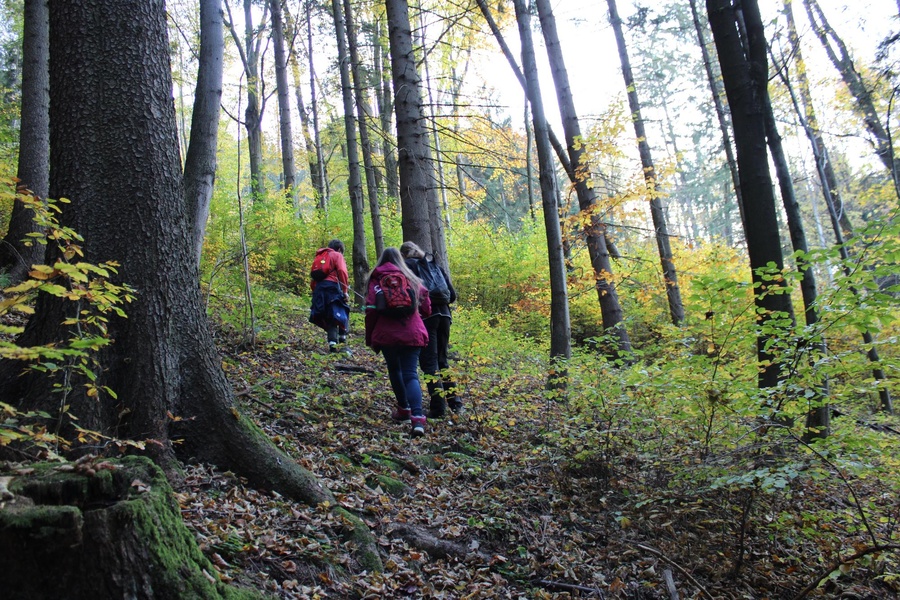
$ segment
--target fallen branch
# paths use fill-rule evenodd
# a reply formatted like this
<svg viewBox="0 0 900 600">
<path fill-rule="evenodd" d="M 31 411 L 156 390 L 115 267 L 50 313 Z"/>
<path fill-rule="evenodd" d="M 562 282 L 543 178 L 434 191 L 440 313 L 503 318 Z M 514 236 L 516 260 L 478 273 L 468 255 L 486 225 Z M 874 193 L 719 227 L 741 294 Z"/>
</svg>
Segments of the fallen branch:
<svg viewBox="0 0 900 600">
<path fill-rule="evenodd" d="M 462 559 L 471 554 L 477 556 L 485 561 L 490 560 L 488 556 L 481 553 L 469 550 L 465 545 L 440 539 L 436 537 L 426 530 L 409 524 L 399 524 L 392 528 L 389 533 L 402 539 L 413 547 L 427 552 L 433 558 L 444 558 L 454 557 Z"/>
<path fill-rule="evenodd" d="M 846 558 L 840 558 L 834 562 L 821 572 L 819 576 L 796 595 L 792 600 L 801 600 L 818 587 L 819 584 L 831 573 L 845 564 L 853 562 L 867 555 L 885 551 L 896 551 L 900 550 L 900 545 L 896 544 L 889 544 L 885 545 L 878 545 L 861 550 Z"/>
<path fill-rule="evenodd" d="M 670 569 L 666 569 L 663 574 L 665 583 L 670 596 L 670 600 L 679 600 L 679 594 L 673 578 L 672 572 Z"/>
<path fill-rule="evenodd" d="M 653 548 L 641 544 L 635 543 L 636 546 L 641 549 L 651 553 L 657 556 L 675 568 L 687 578 L 692 584 L 698 588 L 703 595 L 713 600 L 713 596 L 685 569 L 666 556 L 661 552 Z"/>
<path fill-rule="evenodd" d="M 605 598 L 603 592 L 598 588 L 593 588 L 580 585 L 557 582 L 540 579 L 531 582 L 550 590 L 573 591 L 584 592 L 596 594 L 601 598 Z"/>
</svg>

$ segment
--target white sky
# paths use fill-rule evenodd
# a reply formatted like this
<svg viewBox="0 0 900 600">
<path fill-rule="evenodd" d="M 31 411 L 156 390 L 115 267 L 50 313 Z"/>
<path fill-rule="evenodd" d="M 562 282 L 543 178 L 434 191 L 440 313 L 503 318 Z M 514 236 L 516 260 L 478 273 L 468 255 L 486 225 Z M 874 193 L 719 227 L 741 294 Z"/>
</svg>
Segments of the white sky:
<svg viewBox="0 0 900 600">
<path fill-rule="evenodd" d="M 614 35 L 609 24 L 606 0 L 554 0 L 553 6 L 576 107 L 580 118 L 589 119 L 591 115 L 599 115 L 615 99 L 624 100 L 624 87 Z M 900 29 L 897 18 L 898 8 L 896 0 L 819 0 L 829 22 L 851 47 L 858 61 L 867 64 L 873 60 L 876 46 L 890 31 Z M 476 65 L 477 71 L 497 88 L 507 100 L 514 123 L 521 124 L 523 117 L 523 94 L 507 63 L 498 50 L 498 55 L 487 56 Z M 547 66 L 543 41 L 538 31 L 533 37 L 538 58 L 545 112 L 553 127 L 561 132 L 552 79 Z M 820 66 L 833 74 L 833 67 L 827 61 L 818 42 L 810 32 L 801 0 L 794 0 L 794 13 L 806 47 L 805 57 L 812 71 Z M 782 4 L 781 0 L 759 0 L 765 18 L 773 18 Z M 518 32 L 514 24 L 503 33 L 518 59 Z M 634 3 L 629 0 L 618 0 L 618 13 L 625 22 L 634 11 Z M 705 0 L 698 0 L 698 9 L 705 10 Z M 631 53 L 636 79 L 641 79 Z M 643 0 L 643 5 L 652 5 L 654 0 Z M 630 43 L 630 35 L 626 28 L 626 42 Z"/>
</svg>

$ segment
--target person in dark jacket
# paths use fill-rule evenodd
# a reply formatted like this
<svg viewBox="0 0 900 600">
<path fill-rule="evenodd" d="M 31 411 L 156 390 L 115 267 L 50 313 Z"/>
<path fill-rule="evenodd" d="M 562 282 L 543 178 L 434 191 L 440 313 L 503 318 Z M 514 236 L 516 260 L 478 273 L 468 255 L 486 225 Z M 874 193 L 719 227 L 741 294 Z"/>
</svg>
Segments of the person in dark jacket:
<svg viewBox="0 0 900 600">
<path fill-rule="evenodd" d="M 428 418 L 440 418 L 444 416 L 448 406 L 453 412 L 458 413 L 462 411 L 462 403 L 457 394 L 455 385 L 446 373 L 449 367 L 448 352 L 452 314 L 450 304 L 456 301 L 456 293 L 449 276 L 443 268 L 439 267 L 449 290 L 449 298 L 445 303 L 432 296 L 432 314 L 424 320 L 429 337 L 429 344 L 420 352 L 420 365 L 425 377 L 430 400 Z M 427 260 L 425 252 L 415 243 L 408 241 L 400 245 L 400 252 L 404 256 L 407 267 L 418 276 L 423 265 L 422 261 Z"/>
<path fill-rule="evenodd" d="M 431 313 L 431 305 L 428 292 L 416 275 L 407 268 L 397 248 L 387 247 L 383 252 L 376 266 L 370 274 L 367 286 L 365 321 L 366 345 L 383 354 L 387 366 L 390 383 L 397 403 L 391 417 L 397 421 L 411 420 L 411 436 L 416 437 L 424 435 L 427 421 L 422 405 L 422 392 L 418 376 L 418 360 L 420 351 L 428 342 L 428 334 L 423 322 Z M 413 313 L 402 317 L 392 317 L 376 309 L 376 296 L 383 276 L 400 273 L 408 280 L 410 289 L 414 291 Z"/>
<path fill-rule="evenodd" d="M 349 324 L 349 280 L 347 267 L 343 256 L 344 245 L 340 240 L 334 239 L 324 248 L 317 250 L 310 273 L 310 282 L 312 293 L 312 299 L 309 320 L 326 331 L 327 340 L 330 352 L 338 352 L 338 342 L 345 342 Z"/>
</svg>

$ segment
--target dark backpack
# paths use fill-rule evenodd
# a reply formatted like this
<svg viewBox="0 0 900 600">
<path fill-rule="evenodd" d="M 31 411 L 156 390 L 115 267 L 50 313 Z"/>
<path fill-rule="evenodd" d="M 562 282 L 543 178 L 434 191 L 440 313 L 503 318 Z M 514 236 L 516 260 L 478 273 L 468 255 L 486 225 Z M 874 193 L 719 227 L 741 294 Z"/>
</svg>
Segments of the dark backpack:
<svg viewBox="0 0 900 600">
<path fill-rule="evenodd" d="M 375 288 L 376 295 L 375 300 L 375 309 L 381 313 L 394 318 L 406 317 L 412 315 L 414 311 L 414 293 L 409 284 L 408 280 L 402 273 L 393 272 L 382 276 L 379 283 Z"/>
<path fill-rule="evenodd" d="M 449 304 L 451 298 L 451 294 L 447 280 L 438 264 L 432 259 L 424 258 L 418 259 L 417 266 L 418 274 L 423 284 L 428 290 L 432 304 Z"/>
</svg>

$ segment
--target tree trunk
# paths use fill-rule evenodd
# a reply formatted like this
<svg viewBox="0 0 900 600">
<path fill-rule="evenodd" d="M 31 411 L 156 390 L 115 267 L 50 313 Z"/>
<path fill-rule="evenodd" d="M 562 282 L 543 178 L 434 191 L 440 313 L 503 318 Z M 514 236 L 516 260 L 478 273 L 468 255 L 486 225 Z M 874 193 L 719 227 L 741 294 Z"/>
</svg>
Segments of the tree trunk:
<svg viewBox="0 0 900 600">
<path fill-rule="evenodd" d="M 316 88 L 316 74 L 313 57 L 315 52 L 313 44 L 311 8 L 314 0 L 308 0 L 306 4 L 307 48 L 309 63 L 310 93 L 310 106 L 312 114 L 313 133 L 314 137 L 317 168 L 316 170 L 320 189 L 317 189 L 319 209 L 324 211 L 328 205 L 330 194 L 328 175 L 322 144 Z"/>
<path fill-rule="evenodd" d="M 352 264 L 353 276 L 353 288 L 360 297 L 364 298 L 366 291 L 365 287 L 369 270 L 366 250 L 364 216 L 364 206 L 357 140 L 356 123 L 354 113 L 353 88 L 350 80 L 349 67 L 350 59 L 348 55 L 345 29 L 340 0 L 332 0 L 332 6 L 338 52 L 347 148 L 348 174 L 348 189 L 352 214 L 353 230 Z"/>
<path fill-rule="evenodd" d="M 760 271 L 771 264 L 780 271 L 784 267 L 766 145 L 765 102 L 768 76 L 765 38 L 756 0 L 744 0 L 743 7 L 748 32 L 748 50 L 745 55 L 739 31 L 736 11 L 730 0 L 706 0 L 708 16 L 717 49 L 725 89 L 731 109 L 742 197 L 744 203 L 743 224 L 755 290 L 754 299 L 761 327 L 779 314 L 793 316 L 793 310 L 789 296 L 777 290 L 785 284 L 779 281 L 766 281 Z M 757 342 L 758 359 L 764 366 L 759 373 L 759 388 L 776 387 L 782 375 L 781 367 L 765 349 L 768 336 L 761 332 Z"/>
<path fill-rule="evenodd" d="M 190 140 L 186 154 L 183 177 L 185 190 L 185 198 L 192 221 L 192 235 L 195 260 L 199 266 L 215 180 L 217 157 L 217 139 L 223 80 L 224 36 L 223 31 L 222 0 L 201 0 L 200 5 L 200 45 L 198 63 L 198 73 L 192 117 Z"/>
<path fill-rule="evenodd" d="M 671 320 L 676 327 L 683 322 L 685 315 L 670 244 L 667 222 L 657 186 L 655 167 L 652 158 L 640 109 L 640 105 L 622 28 L 622 23 L 619 17 L 615 0 L 607 0 L 609 11 L 609 19 L 615 34 L 634 129 L 638 144 L 641 161 L 649 198 L 650 208 L 666 291 Z M 538 0 L 538 6 L 546 2 L 548 0 Z"/>
<path fill-rule="evenodd" d="M 872 88 L 863 80 L 862 76 L 856 68 L 847 48 L 843 41 L 830 26 L 821 8 L 816 0 L 803 0 L 811 25 L 833 65 L 838 71 L 856 102 L 855 109 L 862 118 L 869 133 L 873 136 L 876 154 L 890 173 L 896 189 L 900 168 L 900 162 L 894 155 L 891 138 L 878 114 L 874 104 Z"/>
<path fill-rule="evenodd" d="M 818 148 L 818 155 L 817 160 L 821 159 L 826 182 L 830 192 L 832 201 L 839 215 L 843 237 L 848 240 L 853 234 L 853 227 L 843 203 L 838 187 L 837 178 L 828 155 L 813 103 L 811 90 L 803 57 L 792 9 L 792 0 L 784 0 L 785 10 L 788 26 L 788 36 L 792 51 L 800 97 L 803 107 L 803 115 L 813 135 L 811 141 L 814 145 L 814 153 Z"/>
<path fill-rule="evenodd" d="M 692 13 L 693 21 L 698 40 L 698 44 L 701 50 L 704 68 L 709 86 L 723 142 L 724 150 L 733 185 L 733 189 L 741 219 L 743 220 L 743 202 L 741 194 L 741 188 L 737 164 L 732 147 L 731 137 L 725 109 L 722 99 L 722 92 L 719 86 L 719 78 L 713 71 L 713 61 L 708 49 L 703 27 L 701 21 L 700 14 L 697 9 L 696 0 L 689 0 Z M 727 228 L 730 232 L 730 219 Z"/>
<path fill-rule="evenodd" d="M 158 598 L 262 598 L 261 594 L 228 586 L 210 577 L 214 568 L 200 550 L 193 535 L 184 525 L 172 489 L 159 468 L 144 457 L 129 457 L 116 462 L 82 462 L 78 471 L 14 477 L 11 484 L 15 497 L 0 508 L 0 551 L 4 556 L 4 567 L 0 572 L 0 583 L 6 600 L 30 600 L 36 598 L 65 598 L 69 600 L 152 600 Z M 84 474 L 96 467 L 100 468 L 95 475 Z"/>
<path fill-rule="evenodd" d="M 558 212 L 558 191 L 549 140 L 547 124 L 543 108 L 536 61 L 531 33 L 530 15 L 523 0 L 514 0 L 515 9 L 521 41 L 522 62 L 528 97 L 531 107 L 535 139 L 538 154 L 539 176 L 547 241 L 551 299 L 551 317 L 550 354 L 552 359 L 568 359 L 571 354 L 570 327 L 565 264 Z M 550 376 L 551 383 L 556 377 Z"/>
<path fill-rule="evenodd" d="M 435 249 L 431 218 L 438 203 L 435 185 L 435 176 L 422 109 L 420 85 L 412 43 L 412 38 L 407 0 L 386 0 L 396 121 L 401 210 L 401 223 L 404 240 L 416 242 L 424 251 L 439 253 L 440 247 Z M 446 266 L 446 253 L 439 255 L 442 266 Z"/>
<path fill-rule="evenodd" d="M 344 0 L 344 13 L 346 22 L 347 36 L 349 51 L 349 63 L 353 84 L 353 90 L 358 120 L 360 144 L 363 156 L 363 162 L 366 175 L 366 185 L 376 256 L 380 257 L 384 247 L 384 239 L 382 228 L 376 180 L 376 171 L 372 158 L 372 149 L 368 132 L 368 104 L 365 99 L 364 86 L 360 73 L 361 63 L 358 50 L 357 35 L 350 0 Z"/>
<path fill-rule="evenodd" d="M 788 30 L 804 107 L 802 111 L 785 72 L 781 74 L 790 93 L 798 117 L 811 144 L 823 195 L 842 260 L 846 262 L 850 257 L 845 241 L 844 233 L 849 225 L 849 220 L 845 223 L 840 217 L 846 218 L 845 211 L 841 210 L 840 195 L 830 187 L 836 184 L 834 174 L 830 167 L 830 163 L 813 107 L 810 90 L 792 13 L 791 0 L 785 0 L 785 10 L 788 20 Z M 873 343 L 874 339 L 870 331 L 864 331 L 863 340 L 868 347 L 867 357 L 873 364 L 873 378 L 882 383 L 887 378 L 880 364 L 880 357 Z M 879 390 L 882 409 L 889 414 L 893 412 L 892 401 L 889 390 L 885 384 Z M 818 426 L 827 428 L 830 423 L 830 408 L 826 406 L 817 411 L 815 419 Z M 855 288 L 850 288 L 854 295 L 859 294 Z M 845 274 L 849 274 L 845 266 Z"/>
<path fill-rule="evenodd" d="M 35 196 L 41 199 L 47 199 L 49 176 L 49 41 L 48 10 L 47 0 L 24 0 L 23 62 L 18 166 L 17 170 L 18 186 L 31 190 Z M 32 265 L 42 262 L 45 246 L 30 238 L 28 234 L 43 233 L 34 222 L 32 211 L 17 199 L 13 205 L 6 237 L 0 243 L 0 271 L 7 270 L 11 285 L 21 282 L 27 275 Z"/>
<path fill-rule="evenodd" d="M 548 141 L 555 150 L 557 157 L 567 174 L 571 184 L 576 188 L 580 209 L 590 215 L 590 226 L 583 229 L 594 274 L 604 330 L 613 335 L 615 339 L 616 353 L 627 354 L 631 352 L 631 342 L 623 323 L 624 317 L 612 277 L 613 270 L 610 258 L 611 250 L 606 235 L 607 228 L 598 215 L 599 207 L 593 189 L 586 186 L 582 180 L 560 143 L 556 139 L 546 121 Z M 484 0 L 478 0 L 479 6 L 518 79 L 529 97 L 526 78 L 522 73 L 496 25 Z M 570 114 L 575 117 L 574 123 L 577 129 L 577 115 L 572 107 Z M 574 150 L 574 133 L 569 146 L 570 150 Z M 562 75 L 568 79 L 560 56 L 560 64 L 563 68 Z M 560 85 L 556 84 L 558 97 L 560 93 Z M 554 81 L 558 75 L 554 70 Z"/>
<path fill-rule="evenodd" d="M 105 335 L 116 342 L 98 352 L 97 384 L 115 390 L 117 398 L 93 398 L 74 372 L 71 380 L 32 371 L 21 374 L 21 366 L 10 361 L 0 362 L 0 397 L 14 399 L 22 409 L 41 408 L 64 422 L 63 435 L 72 434 L 68 413 L 78 416 L 78 425 L 105 435 L 147 442 L 147 450 L 171 473 L 176 458 L 210 463 L 245 476 L 251 483 L 309 503 L 334 502 L 333 495 L 295 461 L 274 446 L 258 427 L 234 409 L 232 392 L 215 348 L 201 296 L 189 214 L 184 200 L 174 107 L 164 0 L 73 0 L 50 4 L 51 173 L 50 194 L 71 199 L 60 220 L 83 236 L 84 260 L 94 264 L 116 260 L 122 265 L 111 280 L 130 283 L 136 290 L 136 299 L 127 307 L 128 318 L 110 318 Z M 24 345 L 55 343 L 72 335 L 64 321 L 76 307 L 64 298 L 43 294 L 18 343 Z M 381 568 L 372 540 L 363 543 L 361 560 Z M 59 394 L 53 384 L 68 383 L 68 412 L 60 414 Z M 49 264 L 55 263 L 60 250 L 48 247 Z"/>
<path fill-rule="evenodd" d="M 393 103 L 392 98 L 390 60 L 389 51 L 383 45 L 382 41 L 384 37 L 384 20 L 378 19 L 373 30 L 373 41 L 376 77 L 376 97 L 381 126 L 382 150 L 384 163 L 386 195 L 398 201 L 400 197 L 398 167 L 395 147 L 391 141 L 395 138 L 392 126 Z"/>
<path fill-rule="evenodd" d="M 230 7 L 230 0 L 224 1 L 229 17 L 227 24 L 240 56 L 247 82 L 247 104 L 244 123 L 248 138 L 248 149 L 251 177 L 251 192 L 253 203 L 265 199 L 265 185 L 263 167 L 261 118 L 262 114 L 261 82 L 259 72 L 260 55 L 262 36 L 258 35 L 253 25 L 252 0 L 243 0 L 245 29 L 243 42 L 235 29 Z M 262 21 L 266 19 L 268 8 L 268 4 L 265 4 Z"/>
<path fill-rule="evenodd" d="M 282 0 L 270 0 L 272 19 L 272 38 L 274 50 L 276 82 L 279 112 L 279 127 L 281 142 L 281 146 L 283 177 L 283 188 L 290 198 L 295 214 L 299 208 L 299 202 L 297 192 L 296 170 L 294 157 L 290 97 L 290 87 L 288 82 L 287 63 L 284 35 L 284 23 L 282 7 Z"/>
</svg>

